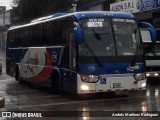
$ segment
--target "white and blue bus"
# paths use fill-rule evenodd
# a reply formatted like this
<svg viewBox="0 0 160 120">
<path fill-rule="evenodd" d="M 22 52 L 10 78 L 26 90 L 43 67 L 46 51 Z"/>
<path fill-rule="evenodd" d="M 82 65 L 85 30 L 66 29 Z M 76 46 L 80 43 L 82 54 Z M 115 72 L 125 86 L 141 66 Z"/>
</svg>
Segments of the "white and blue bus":
<svg viewBox="0 0 160 120">
<path fill-rule="evenodd" d="M 130 13 L 118 12 L 96 11 L 90 11 L 86 12 L 79 12 L 64 14 L 60 14 L 54 15 L 46 19 L 37 20 L 33 22 L 24 25 L 12 27 L 8 30 L 7 44 L 6 49 L 6 71 L 8 75 L 14 76 L 18 82 L 25 81 L 51 87 L 53 91 L 59 93 L 63 91 L 75 94 L 97 93 L 126 90 L 145 90 L 146 86 L 146 76 L 145 72 L 146 68 L 143 52 L 143 42 L 142 42 L 139 28 L 134 16 Z"/>
<path fill-rule="evenodd" d="M 154 28 L 151 24 L 147 23 L 144 24 L 146 25 L 140 25 L 140 29 L 144 48 L 144 52 L 146 64 L 146 76 L 148 81 L 153 81 L 158 80 L 159 82 L 160 78 L 160 41 L 158 41 L 157 31 L 156 28 Z M 152 36 L 156 39 L 151 39 L 151 34 L 150 34 L 151 30 L 152 32 L 154 36 Z"/>
</svg>

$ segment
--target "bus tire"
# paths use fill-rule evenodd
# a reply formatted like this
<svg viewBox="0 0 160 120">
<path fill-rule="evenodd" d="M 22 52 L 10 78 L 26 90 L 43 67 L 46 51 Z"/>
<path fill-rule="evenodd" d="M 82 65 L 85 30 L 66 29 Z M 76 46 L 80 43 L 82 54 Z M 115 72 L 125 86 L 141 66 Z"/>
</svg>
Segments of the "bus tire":
<svg viewBox="0 0 160 120">
<path fill-rule="evenodd" d="M 22 83 L 20 79 L 20 77 L 19 68 L 17 64 L 15 67 L 15 80 L 19 82 L 21 84 Z"/>
<path fill-rule="evenodd" d="M 51 84 L 51 89 L 53 93 L 60 94 L 61 89 L 60 86 L 60 77 L 58 72 L 57 71 L 53 71 L 52 75 Z"/>
</svg>

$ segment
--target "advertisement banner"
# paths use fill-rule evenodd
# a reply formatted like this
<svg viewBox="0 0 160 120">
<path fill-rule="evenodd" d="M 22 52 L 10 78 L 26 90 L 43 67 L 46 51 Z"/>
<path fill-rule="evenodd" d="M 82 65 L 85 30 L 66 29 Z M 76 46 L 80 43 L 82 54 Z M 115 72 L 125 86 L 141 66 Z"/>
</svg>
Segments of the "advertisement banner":
<svg viewBox="0 0 160 120">
<path fill-rule="evenodd" d="M 155 8 L 156 4 L 156 0 L 137 0 L 137 4 L 139 4 L 139 11 L 145 11 L 150 10 Z"/>
<path fill-rule="evenodd" d="M 110 11 L 121 11 L 133 13 L 145 11 L 154 9 L 160 7 L 160 0 L 127 0 L 125 1 L 119 2 L 111 4 L 110 5 Z"/>
</svg>

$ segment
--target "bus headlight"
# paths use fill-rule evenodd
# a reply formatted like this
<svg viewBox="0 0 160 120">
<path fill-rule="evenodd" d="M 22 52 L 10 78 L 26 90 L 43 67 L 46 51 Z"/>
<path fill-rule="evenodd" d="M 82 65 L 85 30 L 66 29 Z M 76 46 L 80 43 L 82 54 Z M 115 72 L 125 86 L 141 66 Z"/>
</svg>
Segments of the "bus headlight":
<svg viewBox="0 0 160 120">
<path fill-rule="evenodd" d="M 81 90 L 89 90 L 89 87 L 86 85 L 81 85 Z"/>
<path fill-rule="evenodd" d="M 155 74 L 153 75 L 157 77 L 158 75 L 158 73 L 153 73 Z"/>
<path fill-rule="evenodd" d="M 151 75 L 148 73 L 145 75 L 148 77 Z"/>
<path fill-rule="evenodd" d="M 83 74 L 79 75 L 81 76 L 81 80 L 84 82 L 91 83 L 95 83 L 99 80 L 99 76 L 94 75 L 90 75 Z"/>
<path fill-rule="evenodd" d="M 138 73 L 140 74 L 135 74 L 134 77 L 136 81 L 142 80 L 146 79 L 146 77 L 145 73 Z"/>
</svg>

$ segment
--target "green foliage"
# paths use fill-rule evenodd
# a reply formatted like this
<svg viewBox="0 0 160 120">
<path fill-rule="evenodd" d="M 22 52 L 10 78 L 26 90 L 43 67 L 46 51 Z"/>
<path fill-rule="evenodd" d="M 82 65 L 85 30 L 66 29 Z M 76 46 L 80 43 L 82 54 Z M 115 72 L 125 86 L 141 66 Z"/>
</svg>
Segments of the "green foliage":
<svg viewBox="0 0 160 120">
<path fill-rule="evenodd" d="M 57 12 L 64 12 L 68 11 L 71 6 L 71 5 L 73 1 L 74 0 L 20 0 L 18 7 L 13 8 L 11 12 L 11 20 L 12 24 L 23 23 L 28 22 L 39 17 L 41 17 L 53 14 Z"/>
</svg>

